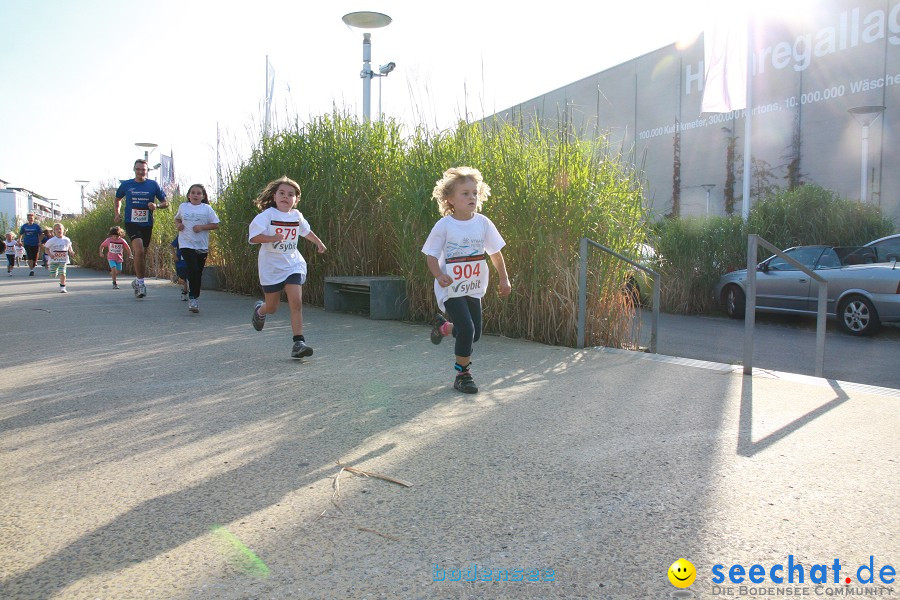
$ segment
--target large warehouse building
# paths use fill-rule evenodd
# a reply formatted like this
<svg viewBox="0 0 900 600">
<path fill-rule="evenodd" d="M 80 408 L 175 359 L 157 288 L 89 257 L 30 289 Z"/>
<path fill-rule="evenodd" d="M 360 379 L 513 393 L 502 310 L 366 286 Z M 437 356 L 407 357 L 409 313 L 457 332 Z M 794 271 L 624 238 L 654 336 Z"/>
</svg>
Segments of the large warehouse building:
<svg viewBox="0 0 900 600">
<path fill-rule="evenodd" d="M 750 201 L 772 190 L 800 183 L 814 183 L 833 190 L 845 197 L 880 206 L 884 214 L 900 227 L 900 167 L 897 147 L 900 129 L 900 0 L 822 0 L 810 11 L 789 22 L 771 17 L 756 22 L 751 39 L 754 67 L 752 76 Z M 583 136 L 608 135 L 609 144 L 645 173 L 648 205 L 657 218 L 664 215 L 741 214 L 745 118 L 747 112 L 701 113 L 704 78 L 704 41 L 702 36 L 686 47 L 670 45 L 510 108 L 495 116 L 525 124 L 537 121 L 548 127 L 566 127 Z"/>
</svg>

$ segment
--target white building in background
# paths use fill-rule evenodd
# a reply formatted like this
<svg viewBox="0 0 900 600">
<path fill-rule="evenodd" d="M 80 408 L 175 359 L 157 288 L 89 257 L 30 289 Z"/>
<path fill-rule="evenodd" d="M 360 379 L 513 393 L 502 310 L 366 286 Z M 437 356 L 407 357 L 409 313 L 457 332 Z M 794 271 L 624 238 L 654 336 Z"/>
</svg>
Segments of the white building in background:
<svg viewBox="0 0 900 600">
<path fill-rule="evenodd" d="M 774 187 L 787 188 L 792 183 L 816 183 L 845 197 L 881 207 L 882 213 L 900 227 L 900 46 L 900 0 L 819 0 L 808 14 L 789 24 L 773 18 L 757 24 L 753 48 L 755 69 L 752 77 L 751 202 Z M 646 204 L 657 219 L 665 215 L 741 214 L 745 110 L 724 114 L 700 113 L 704 81 L 704 44 L 702 36 L 688 47 L 667 46 L 502 111 L 493 116 L 529 128 L 535 124 L 589 138 L 606 136 L 608 147 L 644 173 Z"/>
<path fill-rule="evenodd" d="M 27 221 L 27 214 L 34 212 L 36 221 L 47 227 L 62 218 L 61 206 L 54 200 L 46 198 L 27 189 L 15 187 L 9 187 L 7 182 L 0 180 L 0 223 L 10 230 L 14 230 L 18 233 L 19 226 Z"/>
</svg>

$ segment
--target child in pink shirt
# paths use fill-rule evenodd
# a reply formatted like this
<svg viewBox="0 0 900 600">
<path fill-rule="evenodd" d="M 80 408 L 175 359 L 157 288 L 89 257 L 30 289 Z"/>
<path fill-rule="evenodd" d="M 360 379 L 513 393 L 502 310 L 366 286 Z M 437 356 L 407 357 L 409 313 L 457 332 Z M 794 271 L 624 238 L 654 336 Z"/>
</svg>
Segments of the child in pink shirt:
<svg viewBox="0 0 900 600">
<path fill-rule="evenodd" d="M 117 273 L 123 270 L 123 252 L 127 254 L 128 258 L 132 259 L 132 252 L 128 244 L 123 237 L 123 229 L 117 226 L 113 226 L 109 231 L 109 237 L 101 243 L 99 250 L 100 257 L 104 257 L 104 248 L 107 249 L 106 257 L 110 266 L 113 288 L 118 290 L 117 279 Z"/>
</svg>

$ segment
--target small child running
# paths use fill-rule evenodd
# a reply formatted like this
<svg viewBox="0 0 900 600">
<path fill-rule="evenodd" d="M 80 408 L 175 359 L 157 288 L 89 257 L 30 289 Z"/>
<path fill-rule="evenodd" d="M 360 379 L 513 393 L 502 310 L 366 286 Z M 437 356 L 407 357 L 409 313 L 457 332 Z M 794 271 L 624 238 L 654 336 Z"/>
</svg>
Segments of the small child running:
<svg viewBox="0 0 900 600">
<path fill-rule="evenodd" d="M 50 238 L 43 246 L 43 250 L 49 254 L 50 268 L 50 275 L 54 278 L 59 278 L 60 284 L 60 293 L 67 293 L 66 284 L 66 267 L 69 262 L 70 257 L 74 257 L 74 250 L 70 239 L 64 235 L 65 229 L 62 223 L 55 223 L 53 227 L 54 237 Z"/>
<path fill-rule="evenodd" d="M 464 393 L 474 393 L 478 391 L 470 371 L 473 343 L 479 340 L 482 330 L 482 298 L 488 286 L 488 271 L 485 254 L 489 256 L 499 276 L 499 296 L 508 296 L 512 291 L 501 250 L 506 244 L 493 222 L 477 212 L 490 194 L 490 189 L 477 169 L 469 167 L 448 168 L 434 187 L 432 198 L 437 202 L 439 211 L 443 216 L 433 227 L 422 249 L 429 269 L 435 279 L 434 288 L 438 305 L 450 318 L 449 322 L 439 313 L 432 322 L 431 342 L 439 344 L 445 335 L 455 335 L 455 389 Z"/>
<path fill-rule="evenodd" d="M 108 233 L 108 238 L 101 243 L 99 250 L 100 257 L 104 257 L 104 249 L 106 249 L 106 256 L 110 269 L 113 288 L 118 290 L 117 277 L 118 273 L 123 271 L 124 262 L 123 253 L 127 253 L 128 258 L 132 259 L 132 252 L 128 244 L 123 237 L 124 233 L 123 229 L 117 226 L 112 226 Z"/>
<path fill-rule="evenodd" d="M 295 207 L 301 194 L 299 184 L 285 176 L 269 183 L 255 201 L 261 212 L 254 218 L 249 227 L 249 243 L 260 244 L 258 259 L 258 274 L 266 301 L 257 301 L 254 308 L 251 323 L 258 332 L 264 328 L 266 315 L 275 313 L 278 307 L 282 290 L 287 295 L 294 344 L 291 352 L 291 358 L 301 358 L 313 355 L 313 349 L 305 343 L 303 332 L 302 303 L 302 285 L 306 282 L 307 264 L 298 247 L 298 240 L 302 237 L 315 244 L 319 254 L 326 252 L 326 246 L 311 229 L 310 225 Z"/>
<path fill-rule="evenodd" d="M 7 268 L 8 276 L 12 276 L 16 261 L 17 248 L 19 247 L 19 243 L 16 239 L 16 236 L 14 232 L 7 232 L 5 240 L 5 254 L 7 261 Z"/>
</svg>

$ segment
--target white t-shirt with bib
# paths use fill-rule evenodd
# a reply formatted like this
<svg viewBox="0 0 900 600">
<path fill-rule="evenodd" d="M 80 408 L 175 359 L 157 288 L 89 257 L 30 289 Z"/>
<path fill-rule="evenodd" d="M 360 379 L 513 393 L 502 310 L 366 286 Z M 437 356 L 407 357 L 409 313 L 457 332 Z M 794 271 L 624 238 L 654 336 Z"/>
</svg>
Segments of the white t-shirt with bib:
<svg viewBox="0 0 900 600">
<path fill-rule="evenodd" d="M 69 238 L 65 236 L 61 237 L 53 236 L 44 245 L 46 252 L 49 256 L 49 262 L 52 264 L 62 264 L 64 265 L 69 263 L 69 252 L 72 248 L 72 244 Z"/>
<path fill-rule="evenodd" d="M 220 219 L 209 204 L 202 203 L 196 206 L 189 202 L 184 202 L 179 207 L 175 217 L 176 219 L 180 218 L 184 226 L 183 230 L 178 232 L 179 247 L 207 251 L 209 247 L 209 231 L 194 232 L 192 228 L 196 225 L 218 224 Z"/>
<path fill-rule="evenodd" d="M 261 285 L 273 285 L 281 283 L 295 272 L 305 276 L 307 272 L 307 264 L 299 250 L 299 240 L 311 232 L 310 225 L 298 210 L 293 209 L 285 213 L 272 206 L 263 211 L 253 219 L 249 227 L 249 239 L 261 234 L 272 236 L 279 234 L 285 236 L 283 241 L 261 243 L 258 258 L 258 272 Z"/>
<path fill-rule="evenodd" d="M 434 289 L 439 309 L 444 310 L 444 301 L 450 297 L 467 296 L 477 298 L 483 297 L 488 285 L 488 267 L 485 255 L 498 253 L 506 244 L 493 222 L 485 216 L 476 212 L 471 219 L 464 221 L 458 220 L 449 215 L 439 220 L 432 229 L 422 249 L 423 253 L 437 258 L 441 270 L 453 278 L 453 283 L 446 288 L 441 286 L 435 278 Z"/>
</svg>

